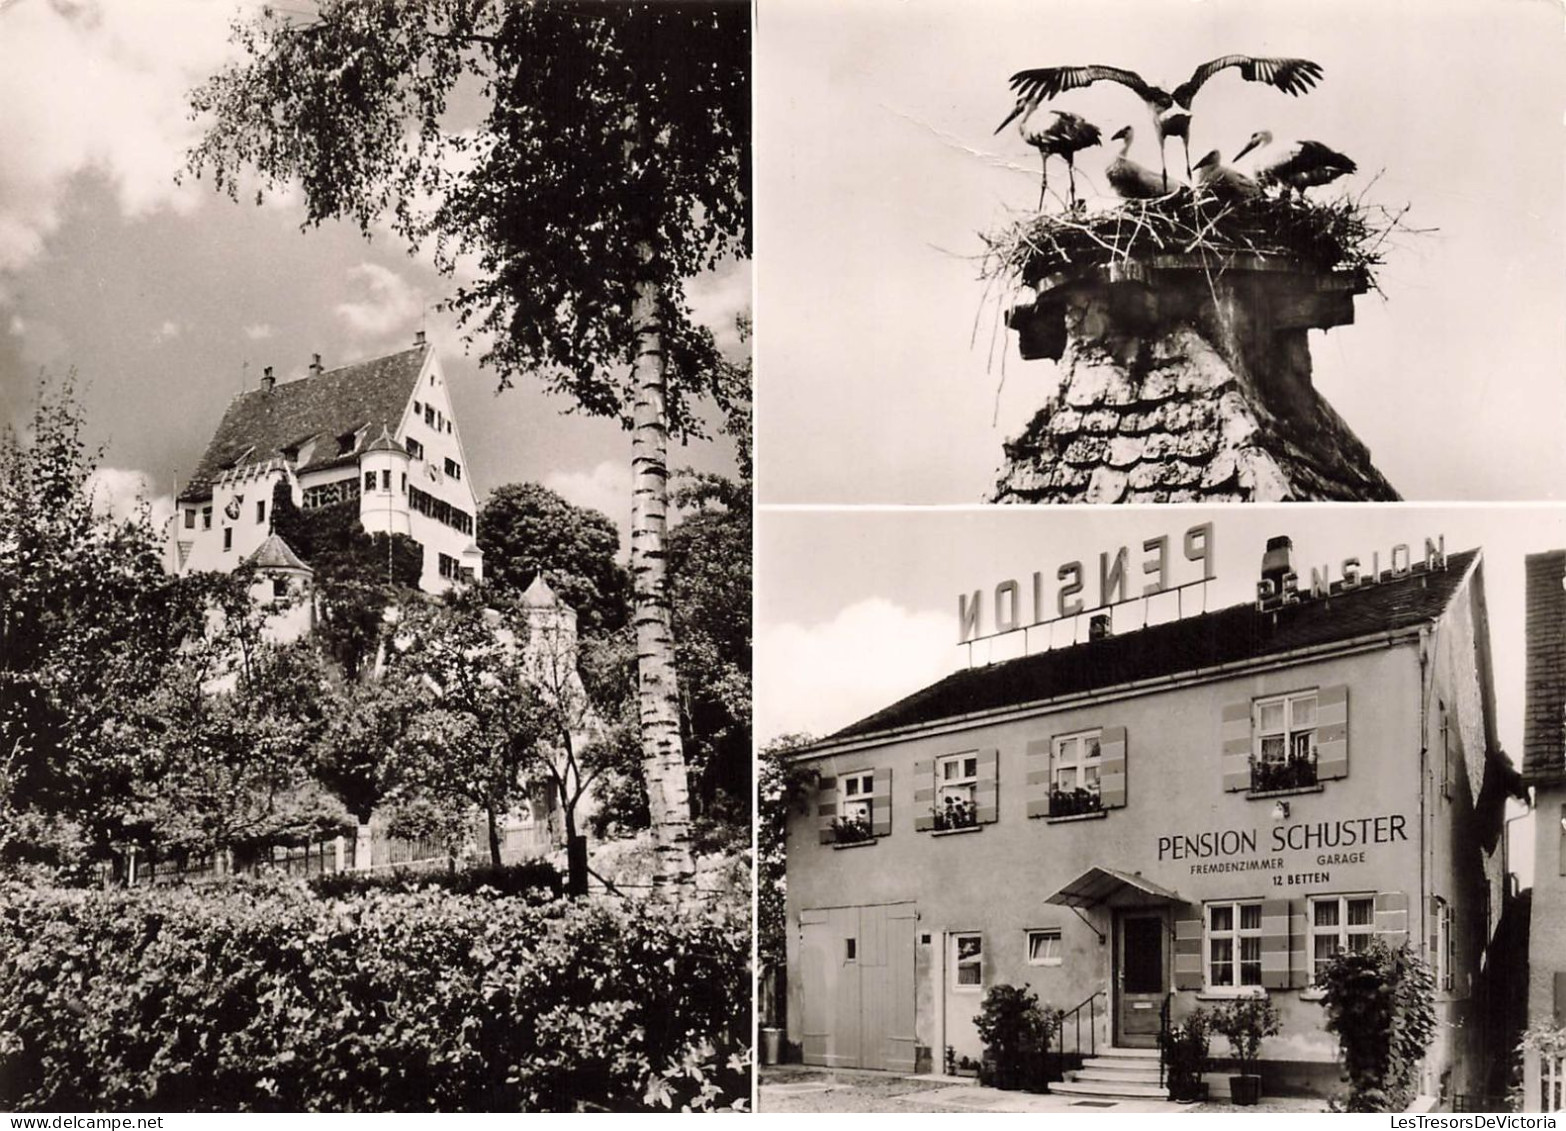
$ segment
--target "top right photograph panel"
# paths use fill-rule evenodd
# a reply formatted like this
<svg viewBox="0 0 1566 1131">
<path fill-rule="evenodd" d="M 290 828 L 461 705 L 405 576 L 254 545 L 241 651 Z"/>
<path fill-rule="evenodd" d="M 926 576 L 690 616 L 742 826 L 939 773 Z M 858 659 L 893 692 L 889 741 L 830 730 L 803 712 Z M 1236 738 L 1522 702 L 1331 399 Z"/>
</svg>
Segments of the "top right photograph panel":
<svg viewBox="0 0 1566 1131">
<path fill-rule="evenodd" d="M 1520 0 L 1367 4 L 1068 0 L 855 2 L 793 0 L 759 7 L 756 42 L 757 494 L 765 504 L 1112 503 L 1553 499 L 1566 483 L 1566 249 L 1562 117 L 1566 102 L 1566 49 L 1557 5 Z"/>
</svg>

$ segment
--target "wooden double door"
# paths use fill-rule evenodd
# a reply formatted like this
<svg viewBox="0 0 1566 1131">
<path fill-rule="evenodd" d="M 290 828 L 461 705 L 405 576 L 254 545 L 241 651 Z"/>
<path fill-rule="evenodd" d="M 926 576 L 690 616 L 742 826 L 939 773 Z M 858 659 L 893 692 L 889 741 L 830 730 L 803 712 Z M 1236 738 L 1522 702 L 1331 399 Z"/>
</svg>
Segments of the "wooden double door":
<svg viewBox="0 0 1566 1131">
<path fill-rule="evenodd" d="M 915 968 L 917 913 L 913 903 L 804 910 L 800 917 L 804 1063 L 817 1065 L 913 1072 L 915 1065 Z"/>
</svg>

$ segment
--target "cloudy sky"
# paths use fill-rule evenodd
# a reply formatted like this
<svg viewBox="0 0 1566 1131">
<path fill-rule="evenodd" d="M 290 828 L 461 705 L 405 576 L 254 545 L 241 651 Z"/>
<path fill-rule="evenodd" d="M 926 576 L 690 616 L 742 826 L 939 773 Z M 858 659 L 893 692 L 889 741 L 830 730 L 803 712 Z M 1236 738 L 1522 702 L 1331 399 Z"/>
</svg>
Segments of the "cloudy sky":
<svg viewBox="0 0 1566 1131">
<path fill-rule="evenodd" d="M 184 93 L 226 58 L 231 0 L 0 0 L 0 359 L 0 422 L 26 419 L 41 371 L 60 376 L 74 366 L 84 387 L 91 440 L 106 445 L 104 488 L 126 498 L 144 481 L 151 495 L 168 495 L 177 476 L 189 475 L 229 400 L 273 365 L 280 380 L 302 375 L 316 351 L 329 367 L 407 347 L 422 325 L 440 352 L 480 494 L 506 482 L 544 481 L 578 504 L 598 507 L 625 527 L 629 517 L 629 436 L 612 423 L 561 414 L 570 404 L 524 384 L 496 397 L 494 376 L 467 356 L 449 318 L 434 309 L 451 286 L 390 237 L 368 242 L 340 225 L 301 233 L 297 200 L 234 204 L 204 181 L 175 186 L 174 176 L 199 128 L 189 120 Z M 695 310 L 731 348 L 733 316 L 750 305 L 750 265 L 739 263 L 695 282 Z M 718 470 L 733 467 L 727 441 L 673 451 L 673 462 Z"/>
<path fill-rule="evenodd" d="M 1310 565 L 1336 564 L 1358 555 L 1368 571 L 1373 552 L 1387 566 L 1393 544 L 1407 543 L 1421 556 L 1425 538 L 1444 535 L 1447 553 L 1482 547 L 1493 653 L 1499 733 L 1504 747 L 1520 762 L 1523 700 L 1523 555 L 1566 546 L 1566 505 L 1503 506 L 1360 506 L 1300 505 L 1243 507 L 957 508 L 882 510 L 769 510 L 758 530 L 756 730 L 761 741 L 789 732 L 830 733 L 969 663 L 969 648 L 958 646 L 958 594 L 984 590 L 984 632 L 990 632 L 990 600 L 996 583 L 1017 579 L 1029 609 L 1033 571 L 1053 579 L 1059 564 L 1079 559 L 1089 567 L 1088 598 L 1096 589 L 1097 554 L 1128 545 L 1135 583 L 1143 540 L 1165 534 L 1171 547 L 1170 584 L 1201 580 L 1199 567 L 1184 560 L 1179 551 L 1183 532 L 1198 522 L 1213 522 L 1216 576 L 1207 586 L 1187 591 L 1185 613 L 1211 609 L 1251 600 L 1267 537 L 1285 533 L 1293 539 L 1295 566 L 1307 576 Z M 983 663 L 1019 655 L 1020 632 L 973 649 L 973 662 Z M 1179 611 L 1171 594 L 1147 602 L 1148 622 L 1173 618 Z M 1142 624 L 1142 601 L 1116 612 L 1116 632 L 1128 631 Z M 1055 645 L 1070 643 L 1073 624 L 1055 629 Z M 1034 651 L 1045 641 L 1031 632 Z"/>
<path fill-rule="evenodd" d="M 1325 67 L 1323 83 L 1300 99 L 1224 72 L 1195 102 L 1193 158 L 1216 146 L 1231 157 L 1254 129 L 1321 141 L 1354 157 L 1362 172 L 1341 183 L 1390 209 L 1412 204 L 1405 223 L 1434 232 L 1394 238 L 1375 293 L 1357 299 L 1355 324 L 1311 335 L 1317 387 L 1371 449 L 1377 465 L 1409 500 L 1559 498 L 1566 478 L 1559 426 L 1566 413 L 1566 347 L 1559 314 L 1566 304 L 1566 240 L 1563 236 L 1562 111 L 1566 104 L 1566 40 L 1555 0 L 1095 0 L 794 0 L 762 7 L 758 28 L 758 449 L 765 502 L 963 503 L 982 500 L 992 488 L 1004 438 L 1014 435 L 1059 383 L 1054 362 L 1022 362 L 998 325 L 1000 304 L 977 277 L 978 233 L 1010 220 L 1037 200 L 1038 158 L 1011 129 L 992 134 L 1012 105 L 1006 77 L 1027 66 L 1119 64 L 1171 88 L 1203 61 L 1227 53 L 1307 56 Z M 1127 88 L 1103 82 L 1055 102 L 1100 124 L 1105 136 L 1127 123 L 1141 128 L 1132 157 L 1158 168 L 1144 107 Z M 1108 147 L 1081 155 L 1078 187 L 1102 190 Z"/>
</svg>

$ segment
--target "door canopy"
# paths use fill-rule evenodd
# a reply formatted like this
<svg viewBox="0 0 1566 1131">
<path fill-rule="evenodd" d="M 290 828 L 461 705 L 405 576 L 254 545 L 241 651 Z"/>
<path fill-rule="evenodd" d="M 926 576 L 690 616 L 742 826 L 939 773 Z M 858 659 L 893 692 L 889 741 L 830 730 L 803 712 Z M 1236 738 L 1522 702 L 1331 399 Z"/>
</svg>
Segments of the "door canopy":
<svg viewBox="0 0 1566 1131">
<path fill-rule="evenodd" d="M 1116 908 L 1158 907 L 1186 902 L 1182 897 L 1135 874 L 1102 867 L 1092 867 L 1046 899 L 1046 903 L 1081 909 L 1109 906 Z"/>
</svg>

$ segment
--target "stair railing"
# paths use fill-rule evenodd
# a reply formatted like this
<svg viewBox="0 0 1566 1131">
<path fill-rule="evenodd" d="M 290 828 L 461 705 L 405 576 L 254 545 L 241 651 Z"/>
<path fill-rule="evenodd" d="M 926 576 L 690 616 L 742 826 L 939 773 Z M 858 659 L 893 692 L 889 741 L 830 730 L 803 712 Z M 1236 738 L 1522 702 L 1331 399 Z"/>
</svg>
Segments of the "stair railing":
<svg viewBox="0 0 1566 1131">
<path fill-rule="evenodd" d="M 1172 991 L 1166 993 L 1161 1006 L 1160 1015 L 1160 1024 L 1158 1045 L 1159 1049 L 1159 1087 L 1165 1087 L 1166 1052 L 1170 1030 Z"/>
<path fill-rule="evenodd" d="M 1083 1053 L 1081 1023 L 1083 1019 L 1083 1010 L 1087 1010 L 1088 1030 L 1088 1056 L 1096 1056 L 1096 1020 L 1097 1000 L 1106 996 L 1103 989 L 1096 991 L 1072 1009 L 1060 1012 L 1057 1018 L 1056 1039 L 1053 1043 L 1056 1060 L 1055 1073 L 1048 1078 L 1064 1078 L 1064 1063 L 1068 1025 L 1072 1027 L 1074 1038 L 1073 1053 L 1079 1056 Z"/>
</svg>

